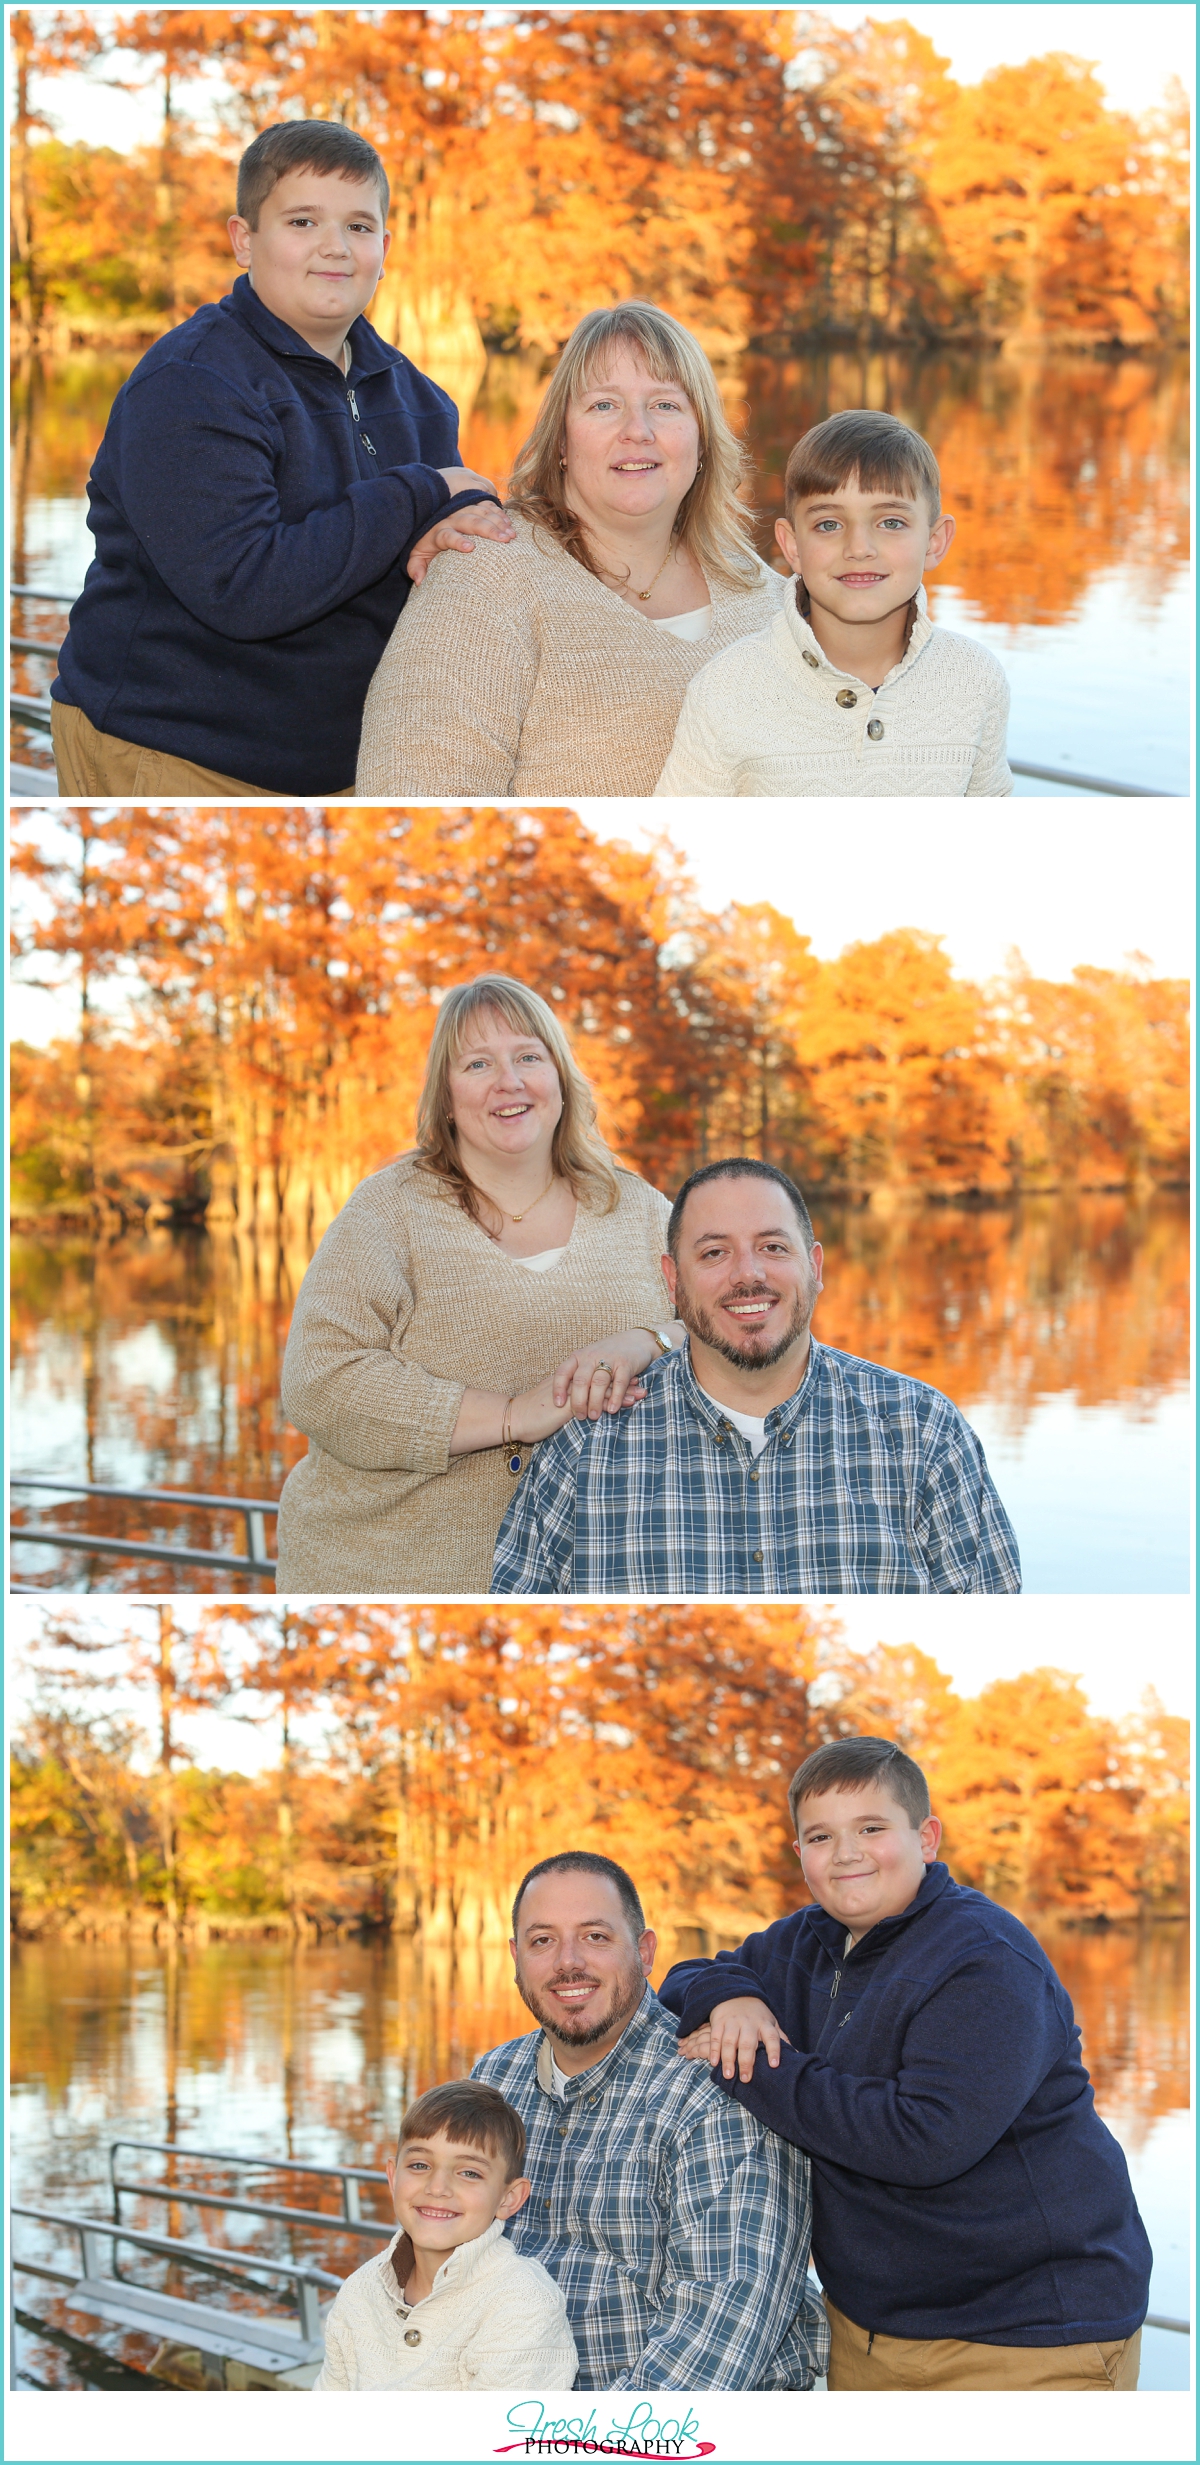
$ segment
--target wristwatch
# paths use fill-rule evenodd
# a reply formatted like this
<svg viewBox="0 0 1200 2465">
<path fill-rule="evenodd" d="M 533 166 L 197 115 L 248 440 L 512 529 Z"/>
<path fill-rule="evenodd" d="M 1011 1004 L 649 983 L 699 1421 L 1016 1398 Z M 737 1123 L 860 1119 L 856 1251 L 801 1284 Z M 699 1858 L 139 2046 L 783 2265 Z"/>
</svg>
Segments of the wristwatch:
<svg viewBox="0 0 1200 2465">
<path fill-rule="evenodd" d="M 659 1328 L 644 1326 L 638 1330 L 651 1336 L 658 1347 L 661 1356 L 669 1353 L 675 1348 Z"/>
</svg>

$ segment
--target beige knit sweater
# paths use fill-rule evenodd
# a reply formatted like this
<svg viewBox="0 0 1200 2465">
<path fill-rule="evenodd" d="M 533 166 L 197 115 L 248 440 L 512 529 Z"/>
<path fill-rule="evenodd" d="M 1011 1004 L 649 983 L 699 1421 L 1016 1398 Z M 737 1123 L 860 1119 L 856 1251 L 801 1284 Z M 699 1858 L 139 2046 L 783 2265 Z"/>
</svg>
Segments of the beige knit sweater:
<svg viewBox="0 0 1200 2465">
<path fill-rule="evenodd" d="M 712 660 L 689 686 L 670 755 L 655 790 L 660 797 L 998 797 L 1013 791 L 1004 748 L 1010 692 L 1001 664 L 985 646 L 932 625 L 922 588 L 907 651 L 876 691 L 830 662 L 797 606 L 794 588 L 790 588 L 770 627 Z"/>
<path fill-rule="evenodd" d="M 325 2322 L 325 2361 L 315 2385 L 318 2391 L 400 2390 L 565 2391 L 575 2383 L 577 2354 L 561 2290 L 540 2262 L 518 2255 L 497 2219 L 477 2238 L 455 2247 L 437 2270 L 431 2294 L 410 2307 L 401 2294 L 392 2259 L 403 2240 L 409 2262 L 412 2248 L 401 2234 L 344 2281 Z M 396 2453 L 404 2454 L 409 2444 L 400 2439 Z"/>
<path fill-rule="evenodd" d="M 355 792 L 369 797 L 650 796 L 664 763 L 687 684 L 700 667 L 737 638 L 768 623 L 780 603 L 784 582 L 763 565 L 757 589 L 738 590 L 709 574 L 714 625 L 704 640 L 692 643 L 660 630 L 578 563 L 543 529 L 521 520 L 516 539 L 507 545 L 478 539 L 471 555 L 440 554 L 402 612 L 366 698 Z"/>
<path fill-rule="evenodd" d="M 634 1174 L 618 1171 L 619 1203 L 607 1216 L 579 1204 L 569 1244 L 555 1267 L 536 1274 L 512 1259 L 463 1212 L 440 1181 L 405 1157 L 363 1181 L 326 1233 L 301 1284 L 284 1360 L 281 1396 L 287 1416 L 310 1439 L 309 1451 L 286 1479 L 279 1514 L 277 1593 L 436 1596 L 489 1593 L 494 1543 L 514 1486 L 509 1457 L 530 1449 L 485 1450 L 449 1457 L 449 1443 L 466 1387 L 515 1394 L 536 1383 L 577 1347 L 635 1325 L 665 1326 L 674 1315 L 661 1272 L 669 1202 Z"/>
</svg>

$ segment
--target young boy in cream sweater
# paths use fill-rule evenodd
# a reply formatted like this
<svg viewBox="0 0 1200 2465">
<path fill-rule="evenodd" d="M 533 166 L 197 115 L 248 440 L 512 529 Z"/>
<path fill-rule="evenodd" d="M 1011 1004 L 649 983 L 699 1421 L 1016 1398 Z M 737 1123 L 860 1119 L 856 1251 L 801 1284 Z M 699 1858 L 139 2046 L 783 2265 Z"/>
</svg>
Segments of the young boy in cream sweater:
<svg viewBox="0 0 1200 2465">
<path fill-rule="evenodd" d="M 805 434 L 791 452 L 785 475 L 786 518 L 776 523 L 776 539 L 797 580 L 775 619 L 708 662 L 688 687 L 671 751 L 655 791 L 658 796 L 858 797 L 1003 796 L 1013 789 L 1004 749 L 1009 691 L 1000 662 L 983 646 L 932 625 L 920 579 L 947 554 L 956 525 L 941 509 L 938 464 L 926 441 L 889 414 L 865 410 L 840 412 Z"/>
<path fill-rule="evenodd" d="M 388 2247 L 347 2278 L 327 2315 L 324 2362 L 316 2390 L 567 2391 L 576 2379 L 577 2355 L 561 2291 L 540 2263 L 519 2256 L 504 2234 L 505 2223 L 529 2198 L 531 2184 L 522 2172 L 526 2134 L 520 2117 L 496 2089 L 470 2078 L 437 2086 L 411 2105 L 402 2122 L 398 2151 L 386 2168 L 399 2230 Z"/>
</svg>

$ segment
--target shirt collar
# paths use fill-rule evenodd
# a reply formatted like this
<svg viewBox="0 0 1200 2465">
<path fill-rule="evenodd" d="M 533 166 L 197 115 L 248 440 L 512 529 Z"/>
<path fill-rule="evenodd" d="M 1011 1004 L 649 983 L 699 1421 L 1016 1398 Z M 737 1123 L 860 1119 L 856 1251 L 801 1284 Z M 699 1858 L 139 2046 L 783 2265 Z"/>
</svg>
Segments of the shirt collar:
<svg viewBox="0 0 1200 2465">
<path fill-rule="evenodd" d="M 795 589 L 788 589 L 784 595 L 782 613 L 789 634 L 807 668 L 834 685 L 862 684 L 862 679 L 834 665 L 821 648 L 809 622 L 800 613 Z M 915 611 L 908 644 L 902 658 L 884 679 L 879 691 L 896 681 L 910 669 L 931 637 L 934 624 L 929 616 L 924 585 L 919 585 L 915 600 Z"/>
<path fill-rule="evenodd" d="M 438 2294 L 466 2281 L 477 2270 L 486 2254 L 500 2238 L 504 2230 L 504 2221 L 496 2217 L 481 2235 L 454 2248 L 439 2267 L 434 2277 L 433 2294 Z M 406 2233 L 400 2229 L 376 2260 L 375 2265 L 388 2299 L 399 2312 L 406 2314 L 413 2308 L 404 2301 L 398 2272 L 394 2264 L 397 2252 L 407 2245 L 402 2264 L 406 2282 L 412 2266 L 412 2246 Z"/>
<path fill-rule="evenodd" d="M 686 1402 L 696 1418 L 700 1420 L 718 1444 L 726 1444 L 732 1425 L 726 1407 L 708 1394 L 697 1378 L 691 1359 L 690 1341 L 669 1356 Z M 810 1334 L 810 1350 L 803 1377 L 797 1390 L 781 1404 L 772 1407 L 764 1417 L 767 1439 L 790 1433 L 813 1400 L 821 1375 L 818 1362 L 822 1348 Z"/>
<path fill-rule="evenodd" d="M 864 1935 L 853 1949 L 856 1958 L 866 1950 L 873 1954 L 884 1951 L 913 1921 L 927 1913 L 952 1885 L 949 1869 L 943 1861 L 935 1860 L 928 1865 L 917 1893 L 905 1909 L 894 1917 L 881 1920 Z M 844 1958 L 845 1924 L 818 1906 L 812 1911 L 811 1922 L 818 1938 L 839 1964 Z"/>
<path fill-rule="evenodd" d="M 251 285 L 248 274 L 240 274 L 227 298 L 232 311 L 272 350 L 283 356 L 312 360 L 320 366 L 332 368 L 344 384 L 350 380 L 343 372 L 343 359 L 330 360 L 263 304 Z M 401 355 L 385 345 L 367 319 L 359 315 L 348 332 L 351 361 L 349 375 L 372 373 L 399 360 Z"/>
<path fill-rule="evenodd" d="M 538 2044 L 535 2066 L 539 2087 L 558 2104 L 570 2101 L 585 2090 L 594 2091 L 598 2084 L 606 2085 L 620 2058 L 637 2049 L 659 2008 L 656 1996 L 648 1986 L 639 2005 L 614 2046 L 595 2064 L 577 2075 L 567 2075 L 564 2096 L 560 2101 L 554 2090 L 551 2066 L 552 2048 L 548 2035 L 543 2032 Z"/>
</svg>

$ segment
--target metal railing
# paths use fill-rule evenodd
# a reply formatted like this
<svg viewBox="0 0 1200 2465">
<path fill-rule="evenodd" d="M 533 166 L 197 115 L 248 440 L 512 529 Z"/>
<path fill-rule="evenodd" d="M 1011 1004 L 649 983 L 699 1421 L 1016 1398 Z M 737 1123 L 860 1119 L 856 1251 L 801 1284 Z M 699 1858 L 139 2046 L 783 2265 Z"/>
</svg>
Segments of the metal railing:
<svg viewBox="0 0 1200 2465">
<path fill-rule="evenodd" d="M 9 1522 L 10 1544 L 20 1543 L 177 1565 L 197 1565 L 208 1569 L 274 1578 L 277 1562 L 267 1554 L 266 1517 L 278 1515 L 278 1502 L 114 1484 L 99 1484 L 32 1475 L 10 1475 L 11 1488 L 179 1506 L 237 1513 L 245 1519 L 246 1547 L 245 1553 L 179 1548 L 170 1545 L 122 1539 L 111 1535 L 76 1532 Z"/>
<path fill-rule="evenodd" d="M 394 2219 L 362 2217 L 359 2192 L 362 2183 L 386 2186 L 388 2177 L 384 2171 L 348 2165 L 328 2165 L 140 2139 L 121 2138 L 109 2144 L 109 2167 L 114 2217 L 119 2219 L 121 2194 L 134 2194 L 176 2203 L 181 2206 L 210 2207 L 340 2233 L 352 2232 L 388 2241 L 396 2230 Z M 292 2173 L 334 2181 L 340 2185 L 341 2213 L 298 2209 L 191 2189 L 188 2185 L 128 2179 L 117 2174 L 117 2152 L 123 2149 L 140 2150 L 198 2162 L 278 2175 Z"/>
<path fill-rule="evenodd" d="M 1014 775 L 1080 788 L 1087 792 L 1137 798 L 1172 798 L 1186 795 L 1187 790 L 1167 791 L 1117 782 L 1110 779 L 1021 761 L 1009 757 L 1009 767 Z"/>
<path fill-rule="evenodd" d="M 82 2279 L 93 2282 L 102 2277 L 99 2249 L 105 2241 L 112 2247 L 114 2272 L 118 2242 L 197 2270 L 202 2274 L 269 2293 L 254 2272 L 285 2279 L 295 2301 L 300 2338 L 307 2347 L 321 2344 L 322 2332 L 319 2297 L 321 2289 L 339 2290 L 343 2279 L 311 2262 L 300 2263 L 212 2250 L 212 2246 L 156 2235 L 109 2221 L 41 2207 L 13 2205 L 10 2216 L 35 2221 L 76 2235 L 80 2242 Z M 14 2257 L 13 2269 L 73 2288 L 78 2284 L 78 2272 L 57 2268 L 48 2263 Z M 235 2331 L 243 2315 L 229 2314 L 230 2331 Z M 130 2290 L 143 2297 L 150 2290 L 132 2285 Z"/>
</svg>

